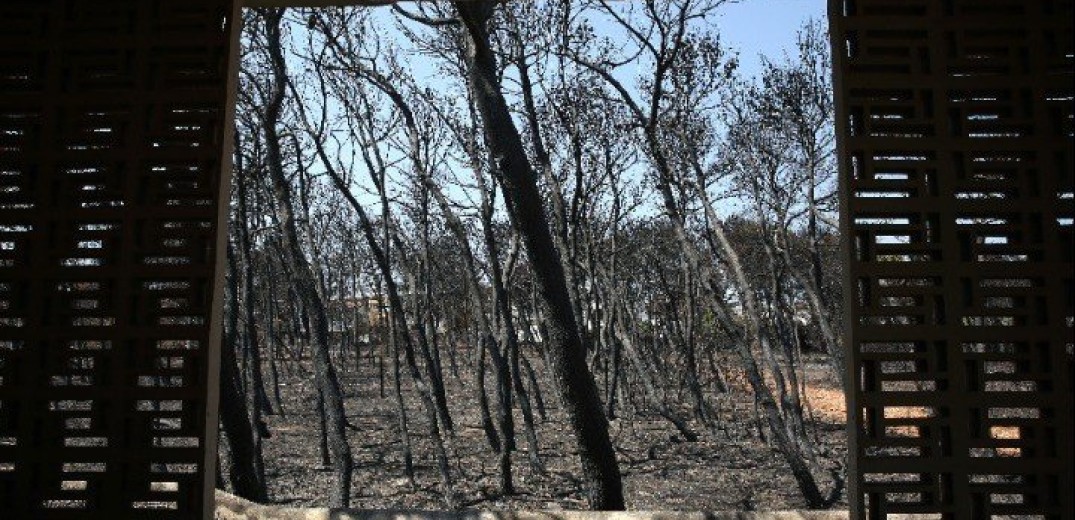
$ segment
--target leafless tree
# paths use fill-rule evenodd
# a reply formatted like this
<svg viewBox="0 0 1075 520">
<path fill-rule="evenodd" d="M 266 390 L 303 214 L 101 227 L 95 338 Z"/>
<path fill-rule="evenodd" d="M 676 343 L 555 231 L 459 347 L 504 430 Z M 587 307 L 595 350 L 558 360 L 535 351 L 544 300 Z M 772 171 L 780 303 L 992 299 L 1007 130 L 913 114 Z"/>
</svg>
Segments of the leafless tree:
<svg viewBox="0 0 1075 520">
<path fill-rule="evenodd" d="M 304 307 L 310 323 L 318 397 L 323 404 L 329 448 L 337 479 L 329 500 L 331 505 L 345 507 L 349 504 L 353 463 L 346 435 L 343 397 L 330 356 L 329 325 L 324 303 L 318 289 L 318 282 L 303 250 L 296 223 L 292 189 L 284 172 L 283 151 L 284 141 L 279 134 L 282 112 L 286 95 L 287 73 L 281 31 L 285 9 L 265 9 L 260 11 L 252 39 L 263 46 L 271 79 L 263 85 L 260 113 L 261 127 L 266 149 L 267 169 L 275 199 L 277 219 L 280 225 L 280 242 L 285 254 L 283 258 L 291 281 Z"/>
</svg>

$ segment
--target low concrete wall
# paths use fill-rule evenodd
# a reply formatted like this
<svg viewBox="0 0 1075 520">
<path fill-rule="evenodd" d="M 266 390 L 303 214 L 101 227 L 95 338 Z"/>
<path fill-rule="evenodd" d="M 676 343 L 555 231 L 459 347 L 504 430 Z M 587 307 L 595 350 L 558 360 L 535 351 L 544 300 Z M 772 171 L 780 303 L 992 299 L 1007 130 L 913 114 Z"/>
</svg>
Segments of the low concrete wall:
<svg viewBox="0 0 1075 520">
<path fill-rule="evenodd" d="M 455 512 L 406 510 L 351 510 L 320 508 L 294 508 L 263 505 L 251 502 L 217 489 L 215 519 L 220 520 L 848 520 L 848 511 L 762 512 L 602 512 L 568 511 L 528 512 L 463 511 Z"/>
</svg>

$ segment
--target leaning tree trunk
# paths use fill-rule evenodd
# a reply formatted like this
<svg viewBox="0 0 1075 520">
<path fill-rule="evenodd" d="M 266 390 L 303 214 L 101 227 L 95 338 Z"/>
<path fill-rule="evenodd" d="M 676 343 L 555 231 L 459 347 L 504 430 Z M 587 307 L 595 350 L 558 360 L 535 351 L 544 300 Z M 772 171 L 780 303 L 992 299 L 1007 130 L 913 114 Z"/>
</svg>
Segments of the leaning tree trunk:
<svg viewBox="0 0 1075 520">
<path fill-rule="evenodd" d="M 479 405 L 481 425 L 487 441 L 492 449 L 498 453 L 502 450 L 499 434 L 494 426 L 489 408 L 487 392 L 485 381 L 485 354 L 487 348 L 496 348 L 489 345 L 492 340 L 491 336 L 482 334 L 479 339 L 480 344 L 477 351 L 476 362 L 476 389 Z"/>
<path fill-rule="evenodd" d="M 260 445 L 260 438 L 249 420 L 250 415 L 241 385 L 241 375 L 235 350 L 238 337 L 237 283 L 234 262 L 234 253 L 229 243 L 228 250 L 230 287 L 232 298 L 227 310 L 228 325 L 221 350 L 220 420 L 229 446 L 229 480 L 235 493 L 240 496 L 258 502 L 267 501 L 267 496 Z"/>
<path fill-rule="evenodd" d="M 246 182 L 247 172 L 243 171 L 239 132 L 235 132 L 237 156 L 236 165 L 237 178 L 238 221 L 238 236 L 241 249 L 239 263 L 243 273 L 243 284 L 240 291 L 244 315 L 249 357 L 248 372 L 250 383 L 250 390 L 257 412 L 252 418 L 260 421 L 260 413 L 278 414 L 266 394 L 262 368 L 262 357 L 255 317 L 252 248 L 249 230 L 249 210 L 246 191 Z"/>
<path fill-rule="evenodd" d="M 421 199 L 420 208 L 420 221 L 421 251 L 416 263 L 418 279 L 412 285 L 416 304 L 421 304 L 421 309 L 415 309 L 415 321 L 422 321 L 416 324 L 416 334 L 423 355 L 437 407 L 438 417 L 446 433 L 450 435 L 455 429 L 448 407 L 442 369 L 437 351 L 436 331 L 432 309 L 433 301 L 431 278 L 432 265 L 429 255 L 429 194 L 425 184 L 419 180 L 418 187 Z"/>
<path fill-rule="evenodd" d="M 390 222 L 384 182 L 375 178 L 382 204 L 385 227 L 385 248 L 381 247 L 372 223 L 364 208 L 350 191 L 348 184 L 333 166 L 319 134 L 313 128 L 303 108 L 298 105 L 301 123 L 308 134 L 312 137 L 316 152 L 334 186 L 356 213 L 363 236 L 377 267 L 381 274 L 391 310 L 389 316 L 395 327 L 396 333 L 392 336 L 401 342 L 405 361 L 429 421 L 429 432 L 443 484 L 443 495 L 449 507 L 455 507 L 455 494 L 453 490 L 448 458 L 438 421 L 436 405 L 430 385 L 418 365 L 413 341 L 409 333 L 405 306 L 394 278 L 391 264 L 386 249 L 391 247 L 391 241 L 388 237 Z M 366 163 L 372 170 L 374 165 Z"/>
<path fill-rule="evenodd" d="M 263 10 L 266 23 L 267 44 L 273 71 L 272 90 L 263 110 L 263 131 L 265 135 L 267 167 L 276 203 L 276 210 L 280 226 L 280 239 L 285 253 L 283 261 L 288 265 L 295 289 L 306 312 L 304 317 L 308 319 L 317 386 L 323 400 L 328 423 L 330 449 L 337 480 L 329 498 L 329 504 L 334 507 L 348 507 L 350 500 L 350 488 L 353 463 L 346 435 L 343 399 L 335 371 L 330 361 L 328 322 L 324 304 L 317 290 L 317 281 L 301 249 L 292 204 L 290 186 L 284 174 L 279 135 L 276 126 L 279 121 L 284 98 L 287 78 L 286 65 L 281 45 L 280 27 L 284 9 Z"/>
<path fill-rule="evenodd" d="M 844 481 L 837 473 L 833 475 L 833 486 L 827 495 L 822 494 L 816 473 L 820 470 L 810 453 L 802 449 L 810 444 L 807 438 L 793 439 L 789 433 L 793 433 L 764 378 L 752 351 L 762 351 L 761 313 L 739 257 L 725 233 L 708 196 L 703 190 L 697 190 L 706 220 L 707 241 L 715 254 L 719 251 L 737 288 L 743 304 L 743 326 L 738 328 L 740 336 L 736 344 L 747 378 L 755 392 L 778 449 L 784 456 L 801 491 L 809 506 L 814 509 L 830 507 L 842 493 Z M 738 330 L 731 322 L 724 301 L 717 296 L 715 278 L 711 272 L 707 276 L 711 290 L 710 302 L 728 330 Z"/>
<path fill-rule="evenodd" d="M 486 137 L 498 171 L 514 224 L 524 240 L 546 312 L 547 344 L 553 365 L 551 369 L 565 404 L 565 410 L 574 433 L 581 460 L 591 508 L 602 510 L 621 510 L 625 507 L 621 478 L 602 405 L 595 383 L 586 363 L 585 355 L 561 263 L 555 249 L 535 177 L 501 90 L 486 25 L 492 14 L 493 3 L 486 1 L 455 1 L 455 7 L 465 27 L 466 48 L 465 57 L 470 84 L 485 130 Z"/>
<path fill-rule="evenodd" d="M 386 320 L 388 345 L 392 356 L 393 390 L 397 412 L 403 462 L 403 472 L 409 483 L 414 486 L 414 469 L 412 443 L 409 430 L 407 413 L 402 390 L 402 373 L 399 358 L 400 354 L 395 325 L 391 320 Z"/>
<path fill-rule="evenodd" d="M 622 346 L 628 356 L 629 364 L 634 368 L 642 383 L 646 399 L 655 407 L 658 414 L 670 422 L 683 436 L 689 442 L 694 442 L 698 440 L 698 435 L 688 426 L 687 421 L 668 405 L 665 399 L 658 395 L 656 379 L 660 378 L 660 373 L 652 368 L 642 358 L 629 334 L 625 331 L 620 323 L 627 317 L 621 300 L 612 310 L 612 315 L 610 319 L 611 334 L 618 344 Z M 668 386 L 666 381 L 661 381 L 662 386 Z"/>
<path fill-rule="evenodd" d="M 275 410 L 281 415 L 287 415 L 283 406 L 280 385 L 280 377 L 278 367 L 278 363 L 280 344 L 280 340 L 277 334 L 274 323 L 276 319 L 274 300 L 274 295 L 268 295 L 267 300 L 266 318 L 265 316 L 267 332 L 268 353 L 270 364 L 270 377 L 273 390 L 273 397 L 275 404 Z"/>
<path fill-rule="evenodd" d="M 319 390 L 315 389 L 314 395 L 318 417 L 318 429 L 319 453 L 322 468 L 327 468 L 331 467 L 331 458 L 329 446 L 328 431 L 328 424 L 324 401 Z"/>
<path fill-rule="evenodd" d="M 498 425 L 503 442 L 502 449 L 499 453 L 500 485 L 501 492 L 506 495 L 514 492 L 512 481 L 511 462 L 511 452 L 516 451 L 515 436 L 515 427 L 512 414 L 512 392 L 510 368 L 506 357 L 508 341 L 513 341 L 514 330 L 511 326 L 509 305 L 504 287 L 498 247 L 494 236 L 492 218 L 493 214 L 492 195 L 495 185 L 490 183 L 487 190 L 483 180 L 480 184 L 481 196 L 481 213 L 484 241 L 489 259 L 491 279 L 494 290 L 494 312 L 501 327 L 499 346 L 495 343 L 490 343 L 493 347 L 490 352 L 497 382 L 498 408 Z M 480 179 L 480 172 L 476 171 L 475 175 Z"/>
<path fill-rule="evenodd" d="M 546 421 L 546 411 L 544 402 L 534 369 L 527 358 L 521 355 L 519 357 L 527 374 L 527 379 L 529 382 L 530 394 L 534 399 L 541 422 Z"/>
</svg>

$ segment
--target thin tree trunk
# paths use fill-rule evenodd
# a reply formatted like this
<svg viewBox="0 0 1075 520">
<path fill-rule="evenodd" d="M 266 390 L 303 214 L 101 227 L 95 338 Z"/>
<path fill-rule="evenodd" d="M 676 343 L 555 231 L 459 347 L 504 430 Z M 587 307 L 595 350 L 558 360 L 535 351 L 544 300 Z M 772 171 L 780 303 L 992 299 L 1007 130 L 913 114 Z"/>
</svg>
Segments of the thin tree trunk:
<svg viewBox="0 0 1075 520">
<path fill-rule="evenodd" d="M 244 276 L 240 294 L 245 318 L 245 329 L 250 359 L 248 365 L 248 371 L 253 399 L 259 413 L 255 420 L 259 420 L 261 412 L 271 415 L 277 415 L 265 391 L 262 370 L 262 359 L 255 317 L 253 267 L 251 258 L 253 251 L 249 235 L 249 222 L 246 189 L 246 173 L 243 169 L 239 132 L 235 132 L 235 149 L 239 152 L 236 159 L 238 212 L 238 236 L 241 248 L 240 263 L 239 268 Z"/>
<path fill-rule="evenodd" d="M 456 358 L 459 342 L 455 332 L 452 332 L 446 339 L 446 347 L 449 363 L 450 370 L 452 375 L 458 383 L 461 378 L 458 367 L 458 362 Z"/>
<path fill-rule="evenodd" d="M 550 368 L 559 386 L 580 456 L 591 508 L 602 510 L 621 510 L 625 507 L 621 478 L 602 405 L 594 380 L 586 365 L 584 347 L 568 291 L 563 269 L 555 249 L 532 169 L 502 93 L 486 26 L 492 14 L 493 3 L 486 1 L 455 1 L 455 7 L 467 33 L 465 57 L 471 89 L 482 118 L 488 145 L 497 162 L 496 166 L 514 223 L 525 242 L 531 266 L 539 283 L 541 299 L 546 308 L 547 347 L 554 362 Z"/>
<path fill-rule="evenodd" d="M 425 370 L 436 411 L 436 418 L 444 428 L 445 432 L 450 434 L 454 427 L 447 404 L 447 399 L 442 376 L 432 354 L 429 337 L 427 333 L 428 322 L 426 320 L 430 318 L 428 311 L 428 305 L 423 305 L 418 295 L 422 292 L 414 275 L 410 276 L 410 284 L 412 292 L 415 296 L 414 300 L 415 304 L 412 314 L 416 323 L 414 329 L 415 334 Z"/>
<path fill-rule="evenodd" d="M 656 408 L 659 415 L 669 421 L 683 436 L 689 442 L 694 442 L 698 440 L 698 435 L 689 427 L 684 419 L 670 407 L 665 400 L 658 395 L 656 380 L 660 377 L 655 371 L 651 370 L 643 360 L 630 336 L 619 325 L 624 312 L 621 308 L 612 319 L 611 324 L 614 336 L 623 347 L 628 356 L 630 363 L 635 369 L 641 380 L 646 399 Z"/>
<path fill-rule="evenodd" d="M 273 390 L 274 410 L 281 415 L 286 415 L 282 402 L 280 386 L 280 380 L 277 360 L 279 345 L 275 334 L 273 322 L 275 318 L 271 311 L 267 313 L 266 321 L 268 350 L 270 374 L 270 382 Z M 270 301 L 273 297 L 270 293 L 269 297 Z"/>
<path fill-rule="evenodd" d="M 329 451 L 329 440 L 328 423 L 324 400 L 319 390 L 315 389 L 315 407 L 317 412 L 319 429 L 319 451 L 321 459 L 321 466 L 326 469 L 331 467 L 331 459 Z"/>
<path fill-rule="evenodd" d="M 246 400 L 240 384 L 241 376 L 235 351 L 238 335 L 237 285 L 234 254 L 229 243 L 228 248 L 230 293 L 232 298 L 227 310 L 228 326 L 225 331 L 221 352 L 220 419 L 229 448 L 229 482 L 237 495 L 258 502 L 267 502 L 267 495 L 261 451 L 260 437 L 252 426 Z"/>
<path fill-rule="evenodd" d="M 388 341 L 391 346 L 393 382 L 393 389 L 397 411 L 398 423 L 402 448 L 403 468 L 404 473 L 412 487 L 414 484 L 414 475 L 412 447 L 405 404 L 402 391 L 401 370 L 399 359 L 399 350 L 394 321 L 388 320 Z"/>
<path fill-rule="evenodd" d="M 385 357 L 387 354 L 388 342 L 386 330 L 384 324 L 381 325 L 380 344 L 380 353 L 377 360 L 379 388 L 379 397 L 383 400 L 386 396 L 386 384 L 385 377 L 386 373 L 385 366 Z M 388 322 L 386 317 L 383 322 Z"/>
<path fill-rule="evenodd" d="M 610 355 L 611 359 L 612 380 L 607 389 L 606 404 L 607 409 L 606 414 L 610 420 L 616 419 L 616 413 L 615 411 L 617 390 L 619 386 L 621 367 L 620 344 L 611 337 L 610 326 L 606 325 L 606 343 L 612 350 Z"/>
<path fill-rule="evenodd" d="M 439 426 L 437 407 L 432 391 L 417 363 L 417 358 L 407 322 L 406 311 L 392 272 L 390 258 L 378 242 L 375 230 L 365 210 L 350 191 L 349 187 L 330 160 L 319 135 L 313 128 L 303 108 L 299 105 L 301 123 L 312 138 L 318 156 L 337 190 L 355 211 L 364 237 L 384 282 L 391 311 L 389 315 L 396 328 L 398 338 L 402 343 L 404 358 L 429 420 L 430 435 L 443 482 L 443 495 L 449 507 L 454 507 L 455 501 L 447 455 Z M 390 232 L 389 228 L 391 224 L 388 213 L 388 202 L 383 179 L 374 174 L 374 181 L 377 185 L 382 204 L 386 236 Z M 385 236 L 385 248 L 391 248 L 391 240 Z M 376 169 L 367 157 L 367 165 L 372 171 Z"/>
<path fill-rule="evenodd" d="M 476 390 L 478 397 L 482 429 L 490 446 L 495 452 L 499 453 L 502 448 L 500 439 L 496 429 L 493 424 L 489 407 L 485 381 L 485 357 L 487 336 L 482 335 L 479 340 L 482 344 L 478 349 L 476 367 Z"/>
<path fill-rule="evenodd" d="M 422 323 L 417 324 L 420 328 L 419 338 L 437 405 L 438 412 L 443 428 L 450 435 L 455 428 L 448 408 L 442 368 L 438 348 L 435 318 L 433 310 L 432 267 L 429 253 L 430 249 L 429 230 L 430 226 L 429 191 L 419 176 L 416 183 L 420 196 L 420 223 L 421 249 L 418 272 L 421 276 L 421 289 L 415 286 L 415 295 L 422 295 L 415 300 L 422 302 L 421 313 L 416 310 L 415 316 L 422 316 Z M 418 162 L 416 168 L 423 167 Z"/>
<path fill-rule="evenodd" d="M 538 384 L 535 372 L 526 356 L 521 356 L 521 361 L 524 368 L 526 370 L 530 388 L 530 395 L 534 397 L 535 403 L 537 406 L 539 416 L 542 422 L 546 421 L 546 409 L 539 385 Z"/>
<path fill-rule="evenodd" d="M 685 282 L 684 291 L 686 295 L 684 303 L 686 308 L 685 355 L 686 368 L 685 373 L 687 387 L 692 399 L 695 414 L 706 426 L 713 427 L 713 415 L 708 403 L 704 397 L 698 375 L 698 366 L 696 349 L 697 321 L 697 309 L 693 271 L 689 266 L 689 262 L 684 261 Z"/>
<path fill-rule="evenodd" d="M 306 310 L 303 317 L 308 320 L 312 342 L 316 384 L 323 399 L 330 433 L 329 442 L 337 480 L 329 498 L 329 506 L 346 508 L 350 502 L 350 488 L 353 463 L 346 435 L 343 396 L 340 390 L 336 374 L 329 357 L 328 321 L 323 303 L 317 289 L 317 282 L 300 247 L 292 204 L 290 187 L 284 174 L 280 139 L 277 130 L 284 98 L 287 78 L 286 65 L 282 49 L 280 25 L 284 14 L 284 9 L 268 9 L 261 11 L 266 27 L 267 45 L 272 65 L 273 75 L 272 91 L 263 108 L 263 131 L 265 136 L 268 170 L 276 200 L 276 209 L 281 228 L 280 239 L 286 253 L 284 260 L 289 263 L 294 285 Z"/>
<path fill-rule="evenodd" d="M 511 318 L 510 305 L 504 283 L 499 251 L 493 232 L 492 223 L 493 208 L 490 195 L 490 190 L 485 190 L 483 184 L 481 208 L 484 241 L 488 255 L 494 294 L 494 312 L 500 327 L 500 340 L 490 349 L 491 359 L 496 372 L 498 403 L 498 424 L 503 448 L 499 453 L 500 487 L 502 493 L 506 495 L 514 493 L 511 468 L 511 452 L 516 450 L 512 402 L 513 402 L 511 369 L 507 358 L 510 354 L 511 346 L 516 341 L 514 327 Z"/>
</svg>

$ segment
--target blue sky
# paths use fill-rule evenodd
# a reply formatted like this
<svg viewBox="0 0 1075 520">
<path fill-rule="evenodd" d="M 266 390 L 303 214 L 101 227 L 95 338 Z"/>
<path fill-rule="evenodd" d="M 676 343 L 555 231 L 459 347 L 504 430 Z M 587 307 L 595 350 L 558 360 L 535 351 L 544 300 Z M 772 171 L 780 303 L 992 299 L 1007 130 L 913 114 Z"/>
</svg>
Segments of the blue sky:
<svg viewBox="0 0 1075 520">
<path fill-rule="evenodd" d="M 779 61 L 785 52 L 794 54 L 797 30 L 809 19 L 825 20 L 828 0 L 728 0 L 720 9 L 714 21 L 721 35 L 722 42 L 726 47 L 739 53 L 741 74 L 748 77 L 760 71 L 761 55 L 766 56 L 775 61 Z M 437 82 L 436 75 L 426 58 L 411 57 L 412 71 L 420 77 Z M 374 7 L 375 16 L 382 17 L 387 25 L 391 25 L 394 18 L 387 6 Z M 298 27 L 298 32 L 303 32 L 304 28 Z M 527 1 L 547 1 L 543 0 L 522 0 Z M 622 0 L 627 3 L 633 0 Z"/>
<path fill-rule="evenodd" d="M 745 77 L 755 76 L 760 70 L 761 55 L 780 62 L 784 53 L 794 53 L 797 32 L 808 19 L 824 20 L 826 12 L 826 0 L 731 0 L 719 9 L 716 18 L 712 20 L 721 35 L 722 44 L 728 49 L 739 53 L 740 73 Z M 456 88 L 439 75 L 429 58 L 411 54 L 406 61 L 419 83 L 439 89 Z M 375 8 L 375 17 L 382 17 L 388 24 L 394 18 L 387 6 Z M 365 203 L 367 198 L 371 207 L 378 205 L 374 197 L 357 189 L 355 194 Z M 449 197 L 460 199 L 462 196 L 458 186 L 448 185 Z M 304 35 L 306 29 L 300 25 L 293 28 L 297 31 L 292 36 Z M 293 73 L 303 66 L 296 60 L 291 60 Z M 357 185 L 363 185 L 363 175 L 359 173 Z M 548 1 L 544 0 L 522 0 L 527 1 Z M 402 38 L 397 32 L 396 37 Z"/>
<path fill-rule="evenodd" d="M 759 55 L 763 54 L 777 60 L 784 51 L 794 52 L 797 29 L 809 18 L 824 20 L 826 13 L 826 0 L 743 0 L 722 7 L 717 23 L 724 43 L 740 52 L 741 67 L 747 75 L 753 75 L 760 63 Z"/>
</svg>

